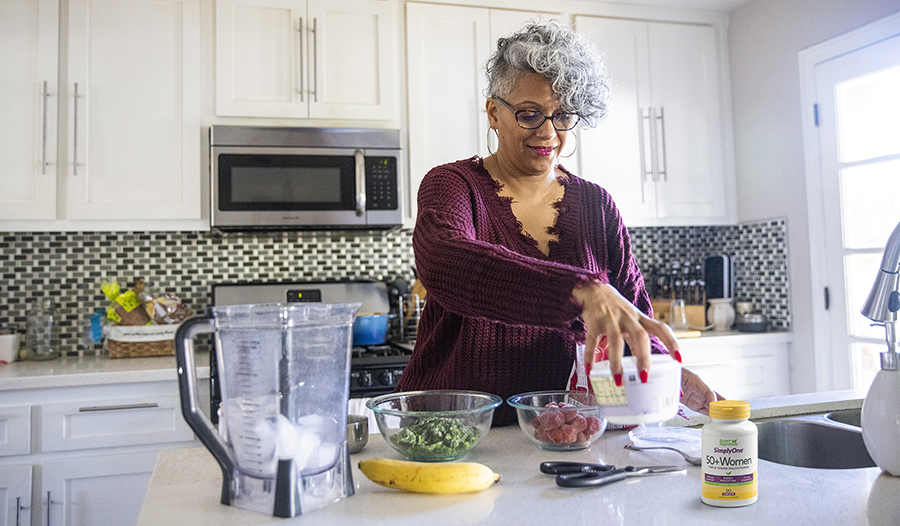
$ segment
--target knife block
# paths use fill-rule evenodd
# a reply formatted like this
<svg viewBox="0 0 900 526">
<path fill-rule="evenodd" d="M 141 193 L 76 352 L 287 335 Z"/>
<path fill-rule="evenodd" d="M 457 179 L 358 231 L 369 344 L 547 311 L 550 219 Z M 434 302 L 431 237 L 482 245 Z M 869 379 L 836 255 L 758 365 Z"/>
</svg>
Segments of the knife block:
<svg viewBox="0 0 900 526">
<path fill-rule="evenodd" d="M 704 305 L 686 305 L 685 310 L 689 326 L 693 328 L 701 328 L 706 327 L 706 311 Z M 662 321 L 668 324 L 670 323 L 670 308 L 671 302 L 668 300 L 651 300 L 654 315 L 654 319 Z"/>
</svg>

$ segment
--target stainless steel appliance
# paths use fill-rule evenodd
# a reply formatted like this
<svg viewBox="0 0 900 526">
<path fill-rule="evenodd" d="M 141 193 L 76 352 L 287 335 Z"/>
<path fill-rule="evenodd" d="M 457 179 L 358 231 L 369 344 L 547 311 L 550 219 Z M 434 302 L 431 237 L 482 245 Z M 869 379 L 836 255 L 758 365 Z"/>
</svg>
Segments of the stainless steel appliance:
<svg viewBox="0 0 900 526">
<path fill-rule="evenodd" d="M 221 230 L 286 229 L 386 229 L 398 226 L 402 223 L 400 188 L 402 169 L 399 131 L 385 129 L 210 126 L 211 228 Z"/>
<path fill-rule="evenodd" d="M 362 303 L 358 314 L 389 313 L 396 320 L 397 308 L 393 307 L 387 284 L 377 281 L 351 280 L 346 281 L 215 284 L 212 289 L 212 306 L 275 303 L 313 302 L 330 303 Z M 351 399 L 364 399 L 393 391 L 410 357 L 414 342 L 400 341 L 395 335 L 396 331 L 389 331 L 386 341 L 379 344 L 353 347 L 351 353 L 349 395 Z M 210 353 L 210 369 L 211 417 L 215 419 L 221 398 L 219 381 L 217 374 L 216 353 Z"/>
<path fill-rule="evenodd" d="M 717 255 L 707 257 L 704 262 L 704 275 L 706 287 L 707 298 L 732 298 L 734 295 L 734 263 L 732 258 L 727 255 Z"/>
</svg>

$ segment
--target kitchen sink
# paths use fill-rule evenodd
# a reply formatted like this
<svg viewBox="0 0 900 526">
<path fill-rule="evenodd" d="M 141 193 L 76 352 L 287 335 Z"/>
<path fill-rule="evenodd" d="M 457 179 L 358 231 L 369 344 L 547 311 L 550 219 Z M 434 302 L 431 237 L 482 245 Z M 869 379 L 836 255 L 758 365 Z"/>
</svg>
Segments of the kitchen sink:
<svg viewBox="0 0 900 526">
<path fill-rule="evenodd" d="M 850 426 L 861 427 L 861 408 L 852 409 L 836 411 L 825 415 L 828 420 L 842 423 Z"/>
<path fill-rule="evenodd" d="M 784 418 L 779 418 L 755 421 L 759 431 L 759 458 L 781 464 L 792 466 L 825 469 L 847 469 L 875 467 L 875 463 L 870 456 L 863 441 L 859 422 L 860 409 L 836 411 L 826 414 Z"/>
</svg>

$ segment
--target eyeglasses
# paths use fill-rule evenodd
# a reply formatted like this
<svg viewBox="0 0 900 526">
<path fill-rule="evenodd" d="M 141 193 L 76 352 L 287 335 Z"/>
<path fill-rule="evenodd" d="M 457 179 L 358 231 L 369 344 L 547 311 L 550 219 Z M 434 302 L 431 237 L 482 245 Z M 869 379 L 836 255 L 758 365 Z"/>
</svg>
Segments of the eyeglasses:
<svg viewBox="0 0 900 526">
<path fill-rule="evenodd" d="M 580 120 L 580 115 L 573 113 L 557 113 L 551 116 L 547 116 L 536 110 L 516 110 L 508 103 L 498 96 L 491 97 L 501 103 L 514 113 L 517 122 L 520 127 L 524 129 L 536 129 L 542 126 L 546 120 L 550 120 L 553 127 L 558 131 L 567 131 L 572 129 L 577 125 Z"/>
</svg>

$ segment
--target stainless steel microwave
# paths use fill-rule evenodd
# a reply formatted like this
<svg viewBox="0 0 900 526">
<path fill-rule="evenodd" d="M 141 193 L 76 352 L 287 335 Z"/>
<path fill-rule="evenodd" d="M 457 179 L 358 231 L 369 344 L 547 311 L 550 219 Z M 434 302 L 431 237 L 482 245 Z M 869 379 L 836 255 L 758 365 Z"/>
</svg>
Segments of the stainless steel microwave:
<svg viewBox="0 0 900 526">
<path fill-rule="evenodd" d="M 400 131 L 384 129 L 265 127 L 243 126 L 210 126 L 211 228 L 222 230 L 287 229 L 388 229 L 401 225 L 402 213 L 400 204 L 401 164 Z"/>
</svg>

